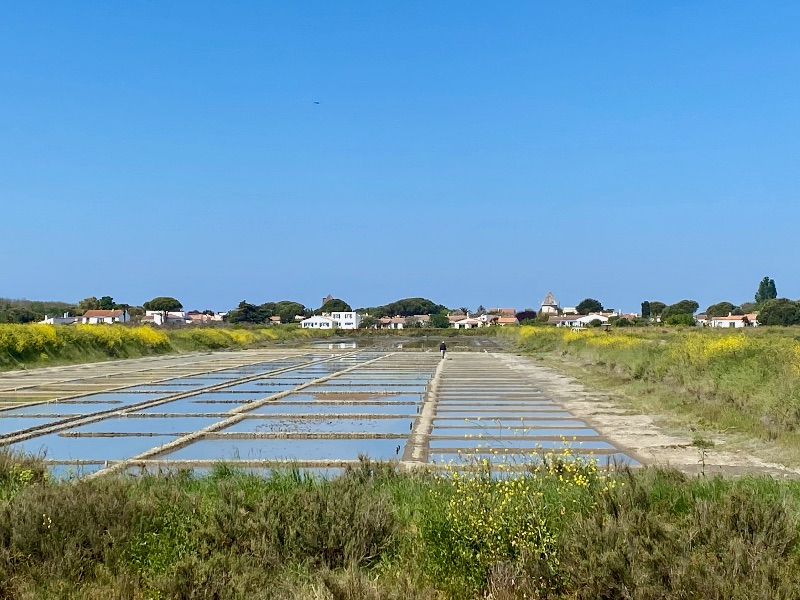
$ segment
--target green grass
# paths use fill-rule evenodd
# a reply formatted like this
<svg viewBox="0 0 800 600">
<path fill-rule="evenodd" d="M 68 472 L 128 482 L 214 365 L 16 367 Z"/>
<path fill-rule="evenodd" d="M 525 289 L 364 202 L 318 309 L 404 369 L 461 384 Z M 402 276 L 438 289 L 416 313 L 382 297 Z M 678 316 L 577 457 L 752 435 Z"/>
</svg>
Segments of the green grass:
<svg viewBox="0 0 800 600">
<path fill-rule="evenodd" d="M 733 331 L 727 330 L 658 328 L 574 332 L 564 329 L 523 327 L 503 333 L 512 339 L 520 350 L 574 376 L 587 386 L 612 394 L 621 405 L 634 412 L 662 417 L 662 424 L 691 436 L 693 432 L 725 437 L 730 446 L 758 452 L 772 460 L 780 460 L 788 464 L 800 464 L 800 328 L 761 328 Z"/>
<path fill-rule="evenodd" d="M 361 599 L 530 598 L 796 598 L 800 587 L 800 483 L 752 476 L 734 480 L 690 478 L 671 470 L 647 469 L 610 476 L 586 464 L 555 462 L 518 480 L 497 480 L 485 470 L 462 476 L 399 472 L 390 465 L 365 462 L 332 480 L 312 479 L 293 469 L 262 478 L 221 466 L 203 478 L 184 473 L 76 481 L 50 481 L 36 459 L 0 454 L 0 598 L 183 598 L 248 599 L 295 598 Z"/>
</svg>

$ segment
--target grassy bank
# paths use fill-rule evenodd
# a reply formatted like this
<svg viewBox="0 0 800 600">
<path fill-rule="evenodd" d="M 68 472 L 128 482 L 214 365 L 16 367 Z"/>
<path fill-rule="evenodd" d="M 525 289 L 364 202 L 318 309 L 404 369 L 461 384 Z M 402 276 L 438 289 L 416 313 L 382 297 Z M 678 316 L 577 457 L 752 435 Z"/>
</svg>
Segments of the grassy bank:
<svg viewBox="0 0 800 600">
<path fill-rule="evenodd" d="M 242 329 L 215 327 L 191 327 L 161 330 L 148 326 L 108 326 L 86 325 L 59 326 L 39 324 L 13 325 L 0 324 L 0 370 L 4 370 L 147 356 L 152 355 L 184 352 L 262 347 L 281 341 L 330 337 L 332 333 L 319 330 L 307 330 L 294 326 Z"/>
<path fill-rule="evenodd" d="M 584 598 L 797 598 L 800 587 L 800 488 L 796 482 L 779 482 L 766 478 L 692 480 L 674 471 L 654 470 L 620 473 L 612 478 L 588 465 L 552 461 L 548 467 L 519 479 L 495 479 L 485 471 L 467 475 L 400 474 L 390 466 L 365 463 L 332 480 L 322 482 L 291 471 L 264 479 L 220 467 L 203 479 L 180 474 L 58 483 L 47 479 L 39 463 L 0 455 L 0 597 L 11 598 L 343 599 Z"/>
<path fill-rule="evenodd" d="M 592 330 L 576 332 L 567 329 L 522 327 L 503 334 L 515 337 L 519 350 L 548 359 L 550 363 L 563 368 L 591 386 L 617 393 L 619 398 L 634 410 L 644 413 L 669 416 L 671 422 L 677 426 L 701 432 L 723 433 L 744 443 L 749 439 L 768 443 L 782 453 L 782 457 L 796 464 L 800 461 L 800 330 L 793 328 L 763 328 L 734 331 L 703 329 Z"/>
</svg>

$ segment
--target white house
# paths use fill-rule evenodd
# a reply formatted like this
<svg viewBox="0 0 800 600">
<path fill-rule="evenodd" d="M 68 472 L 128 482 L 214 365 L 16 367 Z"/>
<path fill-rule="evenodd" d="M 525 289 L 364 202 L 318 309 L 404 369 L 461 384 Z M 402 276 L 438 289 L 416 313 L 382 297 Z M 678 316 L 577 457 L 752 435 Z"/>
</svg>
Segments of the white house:
<svg viewBox="0 0 800 600">
<path fill-rule="evenodd" d="M 495 322 L 496 326 L 518 325 L 519 323 L 518 319 L 514 316 L 500 316 Z"/>
<path fill-rule="evenodd" d="M 548 318 L 547 325 L 554 325 L 558 327 L 576 327 L 580 326 L 577 320 L 581 315 L 566 315 L 562 316 L 552 316 Z"/>
<path fill-rule="evenodd" d="M 61 316 L 49 316 L 45 315 L 45 319 L 39 323 L 45 324 L 64 325 L 70 325 L 81 321 L 81 318 L 79 317 L 70 316 L 68 311 Z"/>
<path fill-rule="evenodd" d="M 336 323 L 332 317 L 315 315 L 301 321 L 302 328 L 306 328 L 329 329 L 329 330 L 336 329 Z"/>
<path fill-rule="evenodd" d="M 142 322 L 147 323 L 152 323 L 156 325 L 171 324 L 184 324 L 193 322 L 185 311 L 170 311 L 166 312 L 162 311 L 146 310 Z"/>
<path fill-rule="evenodd" d="M 186 315 L 187 324 L 206 324 L 212 322 L 223 322 L 223 315 L 219 313 L 216 313 L 212 315 L 206 314 L 199 311 L 189 311 Z"/>
<path fill-rule="evenodd" d="M 585 327 L 594 320 L 598 320 L 602 323 L 607 323 L 609 319 L 606 315 L 595 313 L 591 313 L 587 315 L 574 315 L 555 317 L 550 317 L 548 320 L 548 324 L 555 325 L 558 327 L 568 327 L 573 328 L 578 327 L 580 328 Z"/>
<path fill-rule="evenodd" d="M 335 312 L 330 315 L 334 320 L 338 329 L 358 329 L 361 322 L 361 317 L 358 313 L 351 311 L 347 312 Z"/>
<path fill-rule="evenodd" d="M 130 319 L 130 318 L 126 310 L 116 309 L 118 310 L 87 310 L 81 317 L 81 323 L 86 324 L 100 324 L 127 323 Z"/>
<path fill-rule="evenodd" d="M 610 318 L 606 315 L 598 313 L 589 313 L 589 314 L 581 316 L 575 319 L 579 325 L 584 327 L 593 321 L 598 320 L 602 323 L 607 323 Z"/>
<path fill-rule="evenodd" d="M 383 329 L 404 329 L 406 325 L 406 318 L 399 316 L 393 317 L 383 317 L 379 319 L 378 324 L 378 328 Z"/>
<path fill-rule="evenodd" d="M 301 321 L 302 328 L 338 329 L 353 330 L 359 328 L 361 321 L 361 317 L 358 313 L 351 311 L 346 312 L 336 312 L 319 316 L 317 315 Z"/>
<path fill-rule="evenodd" d="M 712 317 L 710 320 L 710 327 L 736 328 L 742 328 L 750 326 L 758 326 L 757 313 L 753 313 L 742 315 L 733 315 L 730 312 L 729 315 L 722 317 Z"/>
<path fill-rule="evenodd" d="M 453 323 L 453 327 L 457 329 L 469 329 L 481 327 L 485 326 L 486 324 L 478 319 L 474 318 L 464 318 L 464 319 L 457 321 Z"/>
</svg>

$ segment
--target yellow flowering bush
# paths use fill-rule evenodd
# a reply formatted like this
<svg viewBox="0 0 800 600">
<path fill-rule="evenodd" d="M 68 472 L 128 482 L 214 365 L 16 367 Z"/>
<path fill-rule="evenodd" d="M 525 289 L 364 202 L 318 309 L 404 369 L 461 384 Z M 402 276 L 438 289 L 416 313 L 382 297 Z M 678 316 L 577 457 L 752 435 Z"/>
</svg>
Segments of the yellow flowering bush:
<svg viewBox="0 0 800 600">
<path fill-rule="evenodd" d="M 537 583 L 543 592 L 555 585 L 558 575 L 560 560 L 557 549 L 558 534 L 565 520 L 574 514 L 591 512 L 597 506 L 597 499 L 614 488 L 616 484 L 613 478 L 599 471 L 595 460 L 575 455 L 566 443 L 563 450 L 520 459 L 501 455 L 491 458 L 471 458 L 468 462 L 449 465 L 440 478 L 440 485 L 435 493 L 440 512 L 429 516 L 423 531 L 429 558 L 429 575 L 452 594 L 471 595 L 484 588 L 491 569 L 500 564 L 520 565 L 535 560 L 540 566 L 541 580 Z"/>
</svg>

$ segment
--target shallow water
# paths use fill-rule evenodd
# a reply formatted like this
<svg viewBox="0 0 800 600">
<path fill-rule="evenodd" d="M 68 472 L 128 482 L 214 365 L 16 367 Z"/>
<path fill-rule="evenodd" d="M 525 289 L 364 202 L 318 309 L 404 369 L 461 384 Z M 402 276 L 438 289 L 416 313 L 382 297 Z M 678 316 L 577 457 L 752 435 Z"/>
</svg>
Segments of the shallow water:
<svg viewBox="0 0 800 600">
<path fill-rule="evenodd" d="M 248 414 L 340 414 L 385 414 L 405 416 L 410 415 L 417 415 L 419 405 L 411 404 L 359 404 L 323 405 L 303 404 L 274 404 L 270 403 L 248 412 Z"/>
<path fill-rule="evenodd" d="M 224 429 L 220 432 L 289 432 L 312 433 L 379 433 L 406 434 L 410 432 L 414 419 L 365 419 L 337 418 L 268 419 L 262 419 L 248 418 Z"/>
<path fill-rule="evenodd" d="M 20 407 L 8 411 L 4 411 L 1 415 L 57 415 L 65 417 L 76 415 L 86 414 L 111 409 L 120 409 L 125 408 L 123 404 L 116 403 L 110 404 L 63 404 L 52 402 Z"/>
<path fill-rule="evenodd" d="M 558 451 L 569 448 L 577 452 L 587 452 L 593 450 L 613 450 L 614 446 L 606 442 L 598 441 L 591 441 L 567 443 L 560 441 L 536 440 L 524 440 L 512 438 L 496 438 L 492 437 L 478 438 L 441 439 L 432 437 L 429 442 L 431 450 L 438 448 L 474 449 L 480 446 L 482 448 L 518 450 L 536 450 L 540 449 Z"/>
<path fill-rule="evenodd" d="M 208 402 L 231 401 L 239 403 L 244 403 L 265 398 L 270 395 L 269 391 L 233 393 L 229 391 L 221 391 L 217 392 L 203 392 L 190 397 L 191 400 L 197 402 Z"/>
<path fill-rule="evenodd" d="M 378 394 L 373 392 L 361 393 L 355 393 L 351 391 L 344 393 L 327 392 L 315 393 L 307 393 L 303 391 L 301 392 L 289 394 L 279 399 L 280 402 L 301 402 L 305 403 L 326 402 L 340 402 L 391 403 L 401 402 L 406 403 L 410 402 L 417 403 L 422 403 L 422 396 L 418 394 Z"/>
<path fill-rule="evenodd" d="M 183 417 L 179 418 L 149 417 L 140 417 L 130 416 L 121 418 L 110 418 L 69 429 L 69 432 L 75 432 L 88 433 L 92 432 L 103 433 L 146 433 L 171 434 L 196 431 L 221 420 L 216 417 Z M 102 443 L 102 440 L 107 438 L 97 438 L 97 443 Z"/>
<path fill-rule="evenodd" d="M 507 417 L 500 419 L 484 419 L 477 421 L 474 419 L 456 419 L 434 418 L 434 427 L 447 426 L 459 426 L 469 427 L 472 432 L 478 431 L 487 428 L 499 427 L 506 428 L 541 427 L 545 428 L 552 427 L 576 428 L 587 427 L 586 423 L 577 419 L 523 419 Z"/>
<path fill-rule="evenodd" d="M 211 404 L 204 402 L 198 402 L 192 397 L 172 401 L 135 412 L 134 414 L 173 413 L 184 413 L 189 414 L 198 413 L 221 412 L 227 412 L 232 409 L 246 404 L 245 402 L 237 403 Z"/>
<path fill-rule="evenodd" d="M 566 438 L 592 436 L 600 436 L 598 432 L 588 427 L 574 428 L 535 428 L 528 426 L 521 426 L 518 422 L 516 426 L 504 427 L 458 427 L 454 428 L 440 427 L 434 427 L 432 434 L 438 436 L 457 436 L 472 435 L 474 440 L 480 436 L 487 438 L 506 437 L 510 436 L 515 437 L 523 436 L 528 437 L 547 436 L 545 437 L 562 436 Z"/>
<path fill-rule="evenodd" d="M 573 451 L 569 456 L 561 455 L 556 450 L 556 455 L 562 460 L 575 460 L 579 458 L 583 460 L 595 462 L 600 469 L 609 466 L 640 466 L 639 462 L 625 454 L 620 452 L 601 455 L 593 455 L 588 452 Z M 496 465 L 505 463 L 515 466 L 523 466 L 527 465 L 534 466 L 541 464 L 542 460 L 540 454 L 522 454 L 506 453 L 500 458 L 485 454 L 478 454 L 474 457 L 480 460 L 488 458 Z M 430 456 L 430 461 L 439 464 L 446 464 L 451 463 L 468 465 L 472 459 L 463 454 L 432 452 Z"/>
<path fill-rule="evenodd" d="M 481 411 L 473 410 L 466 411 L 462 410 L 437 410 L 437 417 L 462 419 L 467 417 L 471 420 L 492 420 L 496 418 L 503 419 L 518 419 L 522 418 L 532 420 L 552 417 L 553 418 L 568 418 L 572 417 L 571 413 L 564 411 L 558 411 L 512 410 L 504 411 L 502 407 L 497 407 L 492 410 Z"/>
<path fill-rule="evenodd" d="M 357 459 L 360 454 L 365 454 L 376 460 L 392 459 L 402 455 L 405 440 L 382 439 L 317 439 L 241 440 L 213 439 L 198 441 L 188 446 L 158 457 L 162 459 L 179 460 L 277 460 L 346 460 Z"/>
<path fill-rule="evenodd" d="M 129 458 L 174 439 L 174 436 L 130 437 L 106 438 L 84 438 L 64 437 L 53 433 L 12 444 L 10 448 L 33 454 L 39 454 L 45 451 L 45 457 L 50 460 L 119 460 Z"/>
<path fill-rule="evenodd" d="M 0 435 L 5 435 L 25 430 L 31 428 L 58 422 L 60 419 L 56 417 L 8 417 L 6 418 L 0 418 Z"/>
</svg>

